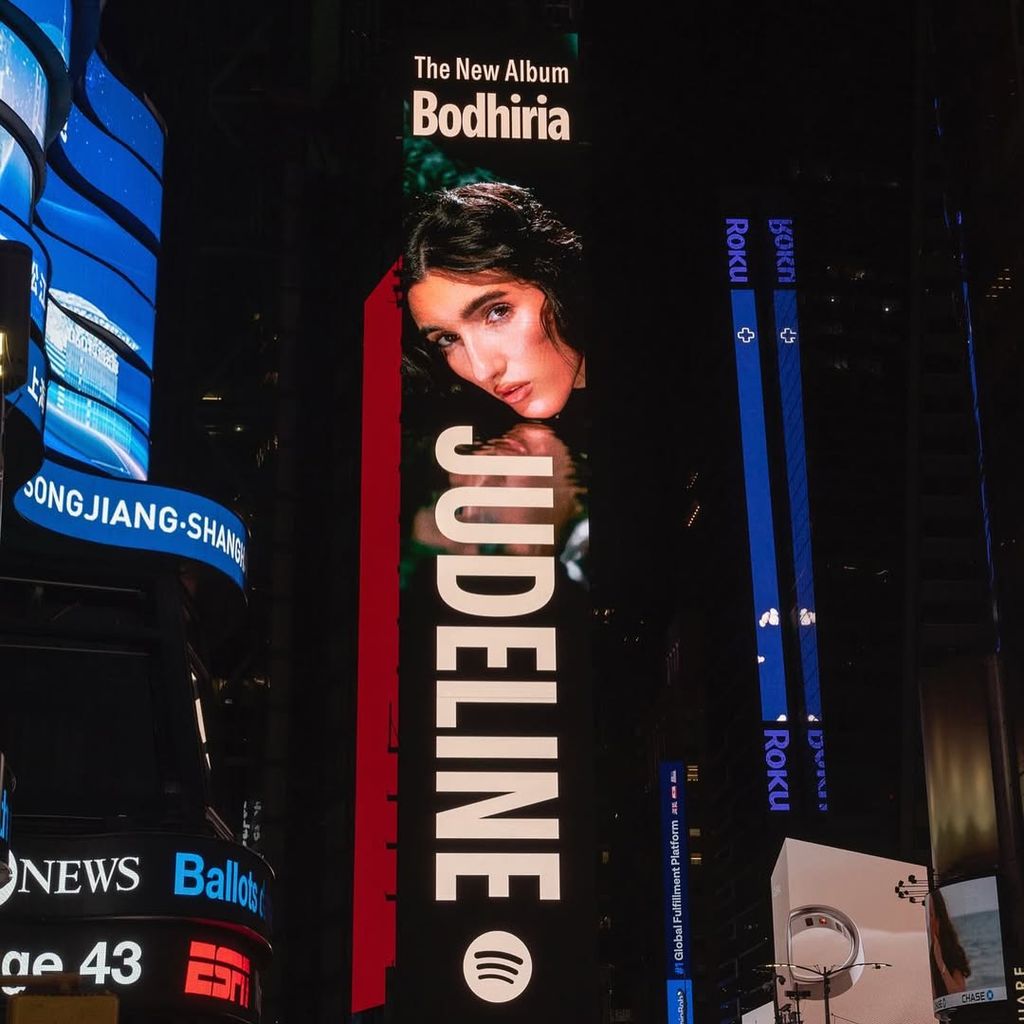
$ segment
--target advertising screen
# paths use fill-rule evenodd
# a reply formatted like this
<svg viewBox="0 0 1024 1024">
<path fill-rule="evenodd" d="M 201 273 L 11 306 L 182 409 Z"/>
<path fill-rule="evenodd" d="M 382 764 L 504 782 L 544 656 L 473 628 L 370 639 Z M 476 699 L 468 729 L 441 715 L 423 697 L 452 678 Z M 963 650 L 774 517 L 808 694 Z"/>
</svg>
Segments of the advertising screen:
<svg viewBox="0 0 1024 1024">
<path fill-rule="evenodd" d="M 886 1024 L 933 1024 L 925 917 L 921 905 L 897 898 L 896 883 L 912 874 L 925 878 L 927 870 L 922 866 L 786 838 L 772 874 L 771 881 L 775 962 L 778 974 L 786 978 L 785 988 L 809 990 L 800 1007 L 804 1020 L 813 1023 L 824 1019 L 824 990 L 821 967 L 832 968 L 829 994 L 830 1010 L 837 1018 Z M 893 965 L 875 969 L 873 963 Z"/>
<path fill-rule="evenodd" d="M 123 208 L 134 217 L 158 239 L 160 234 L 162 187 L 155 173 L 128 148 L 94 124 L 77 106 L 72 105 L 66 125 L 55 146 L 58 153 L 50 152 L 52 162 L 62 153 L 67 165 L 60 168 L 67 175 L 73 173 L 79 176 L 80 182 L 68 177 L 76 187 L 84 183 Z"/>
<path fill-rule="evenodd" d="M 145 480 L 148 472 L 149 446 L 147 437 L 127 419 L 108 406 L 51 379 L 48 383 L 46 414 L 44 424 L 44 445 L 49 450 L 105 473 L 137 480 Z"/>
<path fill-rule="evenodd" d="M 425 39 L 406 57 L 405 124 L 404 175 L 408 213 L 397 281 L 390 272 L 380 284 L 384 296 L 398 284 L 402 319 L 367 310 L 366 360 L 405 374 L 364 382 L 364 426 L 388 421 L 400 400 L 402 434 L 365 435 L 361 594 L 374 608 L 379 586 L 397 587 L 400 630 L 396 648 L 382 653 L 374 624 L 360 616 L 359 729 L 381 754 L 392 738 L 369 691 L 379 685 L 376 662 L 398 664 L 398 759 L 395 1017 L 416 1020 L 427 1006 L 436 1020 L 531 1022 L 597 1019 L 591 772 L 588 421 L 583 330 L 587 198 L 579 188 L 584 161 L 576 37 L 561 36 L 516 43 L 497 37 Z M 385 852 L 383 794 L 366 775 L 373 757 L 357 750 L 356 894 Z M 383 1003 L 387 949 L 363 952 L 358 914 L 354 934 L 353 1010 Z M 396 522 L 401 573 L 369 551 L 378 523 Z M 399 486 L 382 467 L 394 466 L 401 447 Z"/>
<path fill-rule="evenodd" d="M 44 143 L 48 97 L 48 83 L 44 72 L 38 60 L 24 41 L 19 38 L 9 26 L 0 22 L 0 101 L 6 104 L 23 123 L 41 148 Z"/>
<path fill-rule="evenodd" d="M 29 247 L 33 253 L 30 307 L 30 314 L 32 322 L 41 341 L 44 333 L 47 292 L 50 279 L 50 263 L 44 250 L 35 235 L 23 224 L 0 208 L 0 240 L 19 242 Z"/>
<path fill-rule="evenodd" d="M 995 877 L 984 877 L 940 887 L 926 898 L 929 958 L 936 1014 L 961 1007 L 1007 1000 L 997 883 Z"/>
<path fill-rule="evenodd" d="M 670 1024 L 693 1024 L 693 998 L 692 994 L 688 863 L 684 798 L 685 766 L 680 762 L 664 762 L 659 768 L 662 839 L 662 859 L 665 908 L 666 1000 L 667 1019 Z"/>
<path fill-rule="evenodd" d="M 30 220 L 34 183 L 34 174 L 31 162 L 21 146 L 9 132 L 0 127 L 0 205 L 26 223 Z"/>
<path fill-rule="evenodd" d="M 155 254 L 135 238 L 96 205 L 72 189 L 49 167 L 45 188 L 36 208 L 36 217 L 46 231 L 87 252 L 96 260 L 101 261 L 116 269 L 138 288 L 151 303 L 155 299 L 157 264 Z"/>
<path fill-rule="evenodd" d="M 147 367 L 152 367 L 155 321 L 155 309 L 129 281 L 115 270 L 40 228 L 39 236 L 51 258 L 52 273 L 49 294 L 65 311 L 78 316 L 99 328 L 137 354 Z"/>
<path fill-rule="evenodd" d="M 162 129 L 150 109 L 114 75 L 97 54 L 93 53 L 88 60 L 84 82 L 85 97 L 96 119 L 108 132 L 127 146 L 152 168 L 157 175 L 162 177 L 164 144 Z"/>
<path fill-rule="evenodd" d="M 48 305 L 46 332 L 46 350 L 52 373 L 70 387 L 90 397 L 98 399 L 132 421 L 144 434 L 148 434 L 152 385 L 149 377 L 124 360 L 103 340 L 63 312 L 57 303 L 51 301 Z"/>
<path fill-rule="evenodd" d="M 169 554 L 207 564 L 228 576 L 242 589 L 245 585 L 247 532 L 243 523 L 231 512 L 208 499 L 183 491 L 130 481 L 113 480 L 46 461 L 39 473 L 15 493 L 14 506 L 21 517 L 46 529 L 94 543 Z"/>
<path fill-rule="evenodd" d="M 12 3 L 35 21 L 61 54 L 65 65 L 70 64 L 71 20 L 71 0 L 11 0 Z"/>
</svg>

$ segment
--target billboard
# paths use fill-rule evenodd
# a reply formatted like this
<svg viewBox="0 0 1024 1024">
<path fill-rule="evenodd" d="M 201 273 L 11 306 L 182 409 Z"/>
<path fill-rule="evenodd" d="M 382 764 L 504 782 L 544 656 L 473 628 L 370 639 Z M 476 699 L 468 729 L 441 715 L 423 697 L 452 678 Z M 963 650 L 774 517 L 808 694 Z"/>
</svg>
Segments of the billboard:
<svg viewBox="0 0 1024 1024">
<path fill-rule="evenodd" d="M 990 876 L 943 886 L 930 893 L 926 899 L 928 948 L 934 999 L 934 1012 L 942 1017 L 955 1008 L 1007 1000 L 1007 994 L 996 877 Z"/>
<path fill-rule="evenodd" d="M 664 762 L 659 767 L 659 782 L 661 813 L 663 882 L 664 887 L 666 1005 L 668 1024 L 693 1024 L 693 1001 L 691 972 L 691 956 L 687 838 L 684 799 L 685 766 L 680 762 Z"/>
<path fill-rule="evenodd" d="M 31 275 L 30 318 L 41 342 L 44 334 L 45 314 L 48 284 L 50 279 L 50 262 L 46 253 L 33 233 L 22 222 L 0 209 L 0 241 L 14 241 L 26 245 L 32 250 L 33 256 Z"/>
<path fill-rule="evenodd" d="M 596 1017 L 596 945 L 592 920 L 588 540 L 586 369 L 582 342 L 583 224 L 576 37 L 537 40 L 424 39 L 406 58 L 405 180 L 409 213 L 397 280 L 389 272 L 378 293 L 393 304 L 397 284 L 401 318 L 367 311 L 366 364 L 392 368 L 391 380 L 366 380 L 364 425 L 401 399 L 401 436 L 388 425 L 384 435 L 401 446 L 400 480 L 366 479 L 366 461 L 392 466 L 399 451 L 364 446 L 364 485 L 398 506 L 389 509 L 363 495 L 364 536 L 400 515 L 399 537 L 384 540 L 401 561 L 373 570 L 372 558 L 361 565 L 363 599 L 377 600 L 368 571 L 386 572 L 399 609 L 398 649 L 382 654 L 370 622 L 361 630 L 358 731 L 371 730 L 378 757 L 397 739 L 397 946 L 393 952 L 397 1019 L 415 1019 L 426 1005 L 437 1019 L 549 1022 Z M 359 853 L 365 828 L 384 838 L 388 814 L 361 785 L 375 754 L 357 753 L 356 894 L 371 874 Z M 362 959 L 357 932 L 353 972 L 354 1011 L 383 1000 L 383 965 Z M 397 699 L 384 723 L 366 657 L 399 666 Z"/>
<path fill-rule="evenodd" d="M 14 5 L 30 17 L 42 30 L 45 35 L 61 54 L 65 65 L 70 65 L 71 31 L 71 0 L 10 0 Z"/>
<path fill-rule="evenodd" d="M 95 120 L 111 135 L 130 149 L 146 163 L 158 177 L 162 177 L 164 146 L 163 130 L 153 113 L 144 101 L 125 86 L 109 69 L 97 53 L 93 53 L 87 62 L 83 85 L 85 101 Z"/>
<path fill-rule="evenodd" d="M 10 132 L 0 127 L 0 205 L 20 220 L 26 223 L 30 220 L 35 174 L 30 160 L 20 144 Z"/>
<path fill-rule="evenodd" d="M 898 880 L 912 874 L 927 875 L 923 866 L 786 838 L 771 876 L 774 956 L 787 987 L 810 991 L 801 1004 L 804 1020 L 811 1024 L 824 1020 L 824 990 L 820 968 L 831 967 L 830 1009 L 838 1017 L 881 1024 L 931 1024 L 933 1019 L 925 916 L 920 906 L 898 898 L 894 890 Z M 872 970 L 873 962 L 892 966 Z"/>
<path fill-rule="evenodd" d="M 115 480 L 76 470 L 48 460 L 39 472 L 14 494 L 14 508 L 24 519 L 39 526 L 73 538 L 111 546 L 164 553 L 201 562 L 228 576 L 238 587 L 245 589 L 247 531 L 243 523 L 231 512 L 208 499 L 184 491 L 127 480 Z"/>
<path fill-rule="evenodd" d="M 24 125 L 41 149 L 44 144 L 49 88 L 46 76 L 38 59 L 29 47 L 9 26 L 0 21 L 0 99 Z M 17 127 L 6 117 L 0 115 L 0 121 L 5 121 L 17 131 Z"/>
</svg>

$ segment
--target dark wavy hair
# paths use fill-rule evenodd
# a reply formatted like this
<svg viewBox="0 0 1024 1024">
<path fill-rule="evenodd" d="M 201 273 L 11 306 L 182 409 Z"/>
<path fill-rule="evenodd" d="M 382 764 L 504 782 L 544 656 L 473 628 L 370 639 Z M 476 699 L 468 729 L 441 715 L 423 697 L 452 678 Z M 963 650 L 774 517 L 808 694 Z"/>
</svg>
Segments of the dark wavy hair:
<svg viewBox="0 0 1024 1024">
<path fill-rule="evenodd" d="M 546 328 L 554 341 L 554 333 L 579 353 L 585 352 L 580 328 L 582 243 L 578 235 L 564 224 L 525 188 L 501 182 L 481 182 L 429 193 L 421 198 L 407 219 L 405 249 L 402 266 L 402 282 L 405 293 L 432 270 L 464 275 L 494 270 L 539 288 L 545 295 Z M 425 349 L 418 336 L 412 347 L 421 354 Z"/>
</svg>

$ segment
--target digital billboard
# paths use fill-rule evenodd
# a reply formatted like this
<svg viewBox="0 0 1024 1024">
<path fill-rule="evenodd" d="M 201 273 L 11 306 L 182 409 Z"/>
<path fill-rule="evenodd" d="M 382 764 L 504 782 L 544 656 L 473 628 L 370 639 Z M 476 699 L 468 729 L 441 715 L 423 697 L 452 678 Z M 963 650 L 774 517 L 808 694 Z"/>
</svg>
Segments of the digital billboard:
<svg viewBox="0 0 1024 1024">
<path fill-rule="evenodd" d="M 34 185 L 34 173 L 31 161 L 17 140 L 6 129 L 0 128 L 0 205 L 26 224 L 30 219 Z"/>
<path fill-rule="evenodd" d="M 393 953 L 396 1020 L 415 1019 L 426 1005 L 438 1020 L 559 1022 L 597 1017 L 590 732 L 589 438 L 583 328 L 587 197 L 579 189 L 584 160 L 576 37 L 554 36 L 513 45 L 505 39 L 425 38 L 406 60 L 404 145 L 407 216 L 397 278 L 386 273 L 379 295 L 399 292 L 401 320 L 367 310 L 366 359 L 395 373 L 389 380 L 365 382 L 366 423 L 399 410 L 400 479 L 363 478 L 390 507 L 363 496 L 364 538 L 398 516 L 400 572 L 371 560 L 361 565 L 361 595 L 375 601 L 371 565 L 398 591 L 398 647 L 382 654 L 371 622 L 360 633 L 358 730 L 370 729 L 379 754 L 394 742 L 369 691 L 378 685 L 362 655 L 398 665 L 397 740 L 397 947 Z M 384 1001 L 384 962 L 363 957 L 354 934 L 353 1011 Z M 381 840 L 385 793 L 358 789 L 374 755 L 357 755 L 357 850 L 366 826 Z M 365 445 L 364 452 L 380 466 L 394 466 L 399 450 Z M 357 854 L 355 892 L 371 874 Z"/>
<path fill-rule="evenodd" d="M 9 26 L 0 21 L 0 98 L 23 123 L 41 149 L 44 144 L 49 93 L 47 78 L 38 59 L 29 47 Z"/>
<path fill-rule="evenodd" d="M 74 186 L 88 195 L 98 193 L 117 204 L 137 220 L 158 240 L 160 236 L 162 186 L 156 174 L 135 153 L 92 122 L 79 107 L 72 105 L 66 125 L 49 154 L 49 159 Z"/>
<path fill-rule="evenodd" d="M 71 0 L 11 0 L 12 4 L 25 13 L 39 26 L 61 55 L 65 65 L 70 65 L 71 25 Z"/>
<path fill-rule="evenodd" d="M 156 255 L 98 207 L 73 189 L 50 167 L 48 171 L 45 188 L 35 208 L 36 218 L 46 231 L 85 251 L 93 258 L 109 265 L 125 276 L 151 303 L 155 300 L 157 265 Z"/>
<path fill-rule="evenodd" d="M 126 87 L 111 71 L 97 54 L 93 53 L 88 60 L 83 84 L 86 101 L 96 120 L 115 138 L 121 141 L 142 159 L 157 175 L 162 177 L 164 145 L 164 135 L 159 123 L 145 102 Z"/>
<path fill-rule="evenodd" d="M 896 883 L 912 874 L 925 878 L 927 869 L 918 865 L 788 838 L 784 842 L 771 877 L 775 970 L 786 979 L 785 988 L 809 990 L 801 1005 L 805 1020 L 822 1020 L 825 992 L 821 974 L 823 966 L 831 969 L 829 1000 L 834 1017 L 880 1024 L 933 1024 L 925 916 L 920 905 L 897 898 Z M 876 969 L 871 964 L 892 965 Z"/>
<path fill-rule="evenodd" d="M 227 575 L 240 589 L 245 587 L 247 532 L 243 523 L 231 512 L 206 498 L 191 493 L 140 482 L 109 479 L 46 460 L 41 470 L 14 494 L 14 507 L 21 517 L 39 526 L 73 538 L 118 547 L 163 553 L 204 563 Z"/>
<path fill-rule="evenodd" d="M 48 305 L 45 340 L 51 373 L 71 388 L 104 403 L 129 420 L 144 434 L 149 433 L 152 384 L 149 377 L 116 353 L 107 342 L 66 314 L 56 302 L 51 301 Z"/>
<path fill-rule="evenodd" d="M 155 309 L 125 277 L 110 267 L 92 258 L 88 253 L 65 242 L 41 228 L 36 228 L 37 232 L 51 259 L 50 295 L 66 312 L 86 320 L 137 355 L 148 367 L 152 367 L 155 323 Z"/>
<path fill-rule="evenodd" d="M 762 236 L 768 250 L 768 262 L 771 269 L 771 310 L 774 322 L 791 537 L 795 599 L 794 618 L 799 648 L 802 685 L 805 753 L 815 790 L 809 805 L 821 813 L 828 810 L 825 740 L 817 644 L 817 619 L 804 420 L 801 362 L 801 333 L 799 324 L 794 223 L 792 217 L 767 217 L 761 224 Z"/>
<path fill-rule="evenodd" d="M 52 378 L 48 383 L 44 435 L 44 445 L 47 450 L 111 475 L 144 481 L 148 475 L 149 445 L 146 435 L 111 407 L 67 387 Z"/>
<path fill-rule="evenodd" d="M 692 961 L 690 938 L 689 881 L 685 808 L 685 766 L 680 762 L 664 762 L 659 767 L 662 843 L 662 860 L 664 895 L 667 1015 L 669 1024 L 693 1024 L 692 982 L 690 976 Z"/>
<path fill-rule="evenodd" d="M 941 886 L 926 897 L 928 950 L 936 1015 L 945 1015 L 956 1008 L 1003 1001 L 1007 999 L 997 882 L 995 877 L 990 876 Z"/>
</svg>

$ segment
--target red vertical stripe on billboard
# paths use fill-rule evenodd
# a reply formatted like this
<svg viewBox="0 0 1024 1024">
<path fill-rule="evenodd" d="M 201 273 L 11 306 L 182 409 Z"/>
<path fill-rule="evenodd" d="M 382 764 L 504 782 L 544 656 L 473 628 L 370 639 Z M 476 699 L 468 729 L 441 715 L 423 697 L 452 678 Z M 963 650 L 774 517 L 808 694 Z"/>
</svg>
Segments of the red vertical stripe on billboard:
<svg viewBox="0 0 1024 1024">
<path fill-rule="evenodd" d="M 360 588 L 358 648 L 352 971 L 352 1012 L 359 1012 L 385 1003 L 385 969 L 395 961 L 395 904 L 388 897 L 395 893 L 395 858 L 396 822 L 395 803 L 389 798 L 397 792 L 397 758 L 394 750 L 397 736 L 398 664 L 399 471 L 401 387 L 401 313 L 395 298 L 397 264 L 382 278 L 364 305 L 364 340 L 360 547 Z"/>
</svg>

